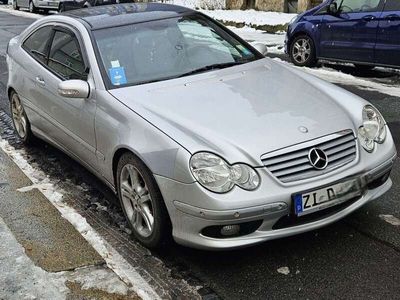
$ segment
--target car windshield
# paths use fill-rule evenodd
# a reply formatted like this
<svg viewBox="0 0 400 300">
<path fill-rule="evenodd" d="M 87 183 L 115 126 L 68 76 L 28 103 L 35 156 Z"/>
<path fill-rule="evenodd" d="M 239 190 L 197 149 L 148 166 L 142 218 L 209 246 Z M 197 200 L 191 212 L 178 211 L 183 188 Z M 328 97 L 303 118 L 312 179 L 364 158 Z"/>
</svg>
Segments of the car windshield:
<svg viewBox="0 0 400 300">
<path fill-rule="evenodd" d="M 110 88 L 148 83 L 181 77 L 216 69 L 220 69 L 252 61 L 261 58 L 259 54 L 216 24 L 199 14 L 187 16 L 154 21 L 96 30 L 94 34 L 105 76 Z"/>
</svg>

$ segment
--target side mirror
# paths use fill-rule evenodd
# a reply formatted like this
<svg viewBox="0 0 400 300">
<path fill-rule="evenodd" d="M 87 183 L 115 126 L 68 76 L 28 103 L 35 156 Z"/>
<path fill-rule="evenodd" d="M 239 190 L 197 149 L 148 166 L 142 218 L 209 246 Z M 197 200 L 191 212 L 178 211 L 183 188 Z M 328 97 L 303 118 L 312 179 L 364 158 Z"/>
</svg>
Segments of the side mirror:
<svg viewBox="0 0 400 300">
<path fill-rule="evenodd" d="M 258 52 L 265 56 L 267 55 L 268 50 L 266 45 L 261 43 L 257 43 L 252 45 Z"/>
<path fill-rule="evenodd" d="M 337 15 L 339 12 L 337 5 L 337 4 L 338 3 L 334 2 L 330 4 L 329 5 L 327 10 L 329 14 L 333 15 Z"/>
<path fill-rule="evenodd" d="M 88 98 L 89 96 L 90 90 L 89 85 L 87 82 L 80 80 L 69 80 L 59 83 L 58 88 L 58 94 L 63 97 L 70 98 Z"/>
</svg>

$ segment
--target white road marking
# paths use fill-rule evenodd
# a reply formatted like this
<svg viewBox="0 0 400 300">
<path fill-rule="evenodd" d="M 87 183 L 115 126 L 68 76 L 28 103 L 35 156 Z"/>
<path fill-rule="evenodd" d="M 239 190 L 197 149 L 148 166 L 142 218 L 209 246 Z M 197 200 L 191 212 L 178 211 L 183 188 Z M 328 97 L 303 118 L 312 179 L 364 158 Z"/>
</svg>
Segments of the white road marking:
<svg viewBox="0 0 400 300">
<path fill-rule="evenodd" d="M 400 219 L 397 218 L 392 215 L 388 215 L 380 214 L 379 216 L 381 219 L 394 226 L 400 226 Z"/>
<path fill-rule="evenodd" d="M 99 235 L 75 209 L 63 202 L 63 191 L 58 189 L 43 172 L 32 167 L 21 154 L 24 150 L 18 151 L 7 142 L 0 137 L 0 147 L 15 163 L 32 182 L 35 187 L 54 205 L 64 218 L 68 220 L 77 230 L 103 258 L 106 262 L 108 267 L 111 269 L 127 284 L 144 300 L 161 299 L 150 285 L 141 276 L 110 244 Z"/>
</svg>

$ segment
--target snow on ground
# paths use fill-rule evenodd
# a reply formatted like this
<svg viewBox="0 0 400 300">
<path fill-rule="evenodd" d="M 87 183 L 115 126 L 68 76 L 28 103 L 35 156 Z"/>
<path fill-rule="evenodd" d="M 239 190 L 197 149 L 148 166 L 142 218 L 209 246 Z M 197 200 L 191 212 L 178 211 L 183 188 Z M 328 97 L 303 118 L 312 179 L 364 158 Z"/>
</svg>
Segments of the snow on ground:
<svg viewBox="0 0 400 300">
<path fill-rule="evenodd" d="M 60 299 L 64 299 L 68 290 L 65 285 L 65 281 L 60 273 L 49 273 L 36 266 L 25 253 L 24 248 L 20 245 L 12 234 L 10 230 L 0 217 L 0 260 L 2 273 L 0 271 L 0 299 L 52 299 L 56 300 Z"/>
<path fill-rule="evenodd" d="M 223 22 L 232 21 L 238 23 L 243 23 L 249 27 L 253 26 L 272 25 L 281 25 L 288 24 L 298 14 L 294 14 L 275 12 L 271 12 L 251 10 L 199 10 L 202 12 L 218 20 L 225 21 Z"/>
<path fill-rule="evenodd" d="M 14 10 L 13 11 L 12 6 L 2 6 L 1 8 L 0 6 L 0 11 L 9 13 L 10 14 L 17 16 L 26 17 L 35 19 L 39 19 L 43 17 L 42 15 L 30 13 L 26 11 L 20 11 Z"/>
<path fill-rule="evenodd" d="M 381 219 L 394 226 L 400 226 L 400 219 L 399 219 L 392 215 L 388 215 L 380 214 L 379 216 Z"/>
<path fill-rule="evenodd" d="M 44 172 L 33 168 L 24 157 L 24 150 L 18 151 L 7 142 L 0 137 L 0 147 L 17 165 L 32 182 L 32 187 L 21 188 L 22 193 L 32 188 L 36 188 L 54 205 L 64 218 L 68 220 L 77 230 L 102 257 L 106 262 L 108 267 L 114 271 L 124 282 L 133 288 L 133 291 L 143 299 L 159 299 L 159 297 L 151 287 L 123 257 L 106 241 L 99 235 L 75 209 L 63 202 L 63 191 L 58 189 L 56 185 L 48 178 Z"/>
</svg>

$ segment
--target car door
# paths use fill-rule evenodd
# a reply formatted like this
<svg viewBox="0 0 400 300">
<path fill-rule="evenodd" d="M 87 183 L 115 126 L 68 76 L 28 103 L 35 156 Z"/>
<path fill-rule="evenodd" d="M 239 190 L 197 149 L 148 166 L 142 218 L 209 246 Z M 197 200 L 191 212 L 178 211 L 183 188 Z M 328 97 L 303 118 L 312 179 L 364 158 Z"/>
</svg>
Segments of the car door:
<svg viewBox="0 0 400 300">
<path fill-rule="evenodd" d="M 384 0 L 336 0 L 332 2 L 337 4 L 338 9 L 338 13 L 329 13 L 324 16 L 321 26 L 320 47 L 320 56 L 324 58 L 332 58 L 340 60 L 367 62 L 373 62 L 374 58 L 374 49 L 376 42 L 379 19 L 382 13 L 382 9 L 384 4 Z"/>
<path fill-rule="evenodd" d="M 58 93 L 58 86 L 61 81 L 75 79 L 87 81 L 89 76 L 88 72 L 89 68 L 83 55 L 83 44 L 79 42 L 77 35 L 72 29 L 59 26 L 55 26 L 53 33 L 53 38 L 49 44 L 49 48 L 47 62 L 47 68 L 42 68 L 34 70 L 38 86 L 43 96 L 42 99 L 38 99 L 38 104 L 46 117 L 50 127 L 46 134 L 55 142 L 87 164 L 93 167 L 96 165 L 96 144 L 94 128 L 94 122 L 96 107 L 95 101 L 91 96 L 87 99 L 79 98 L 75 99 L 62 97 Z"/>
<path fill-rule="evenodd" d="M 377 37 L 377 41 L 375 51 L 375 58 L 377 63 L 386 65 L 395 66 L 400 66 L 400 0 L 387 0 L 379 24 Z"/>
</svg>

